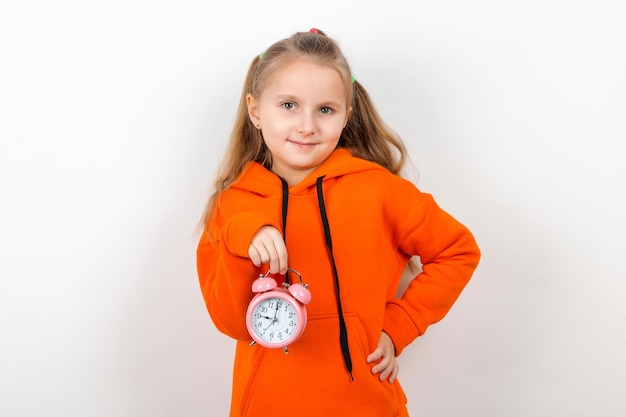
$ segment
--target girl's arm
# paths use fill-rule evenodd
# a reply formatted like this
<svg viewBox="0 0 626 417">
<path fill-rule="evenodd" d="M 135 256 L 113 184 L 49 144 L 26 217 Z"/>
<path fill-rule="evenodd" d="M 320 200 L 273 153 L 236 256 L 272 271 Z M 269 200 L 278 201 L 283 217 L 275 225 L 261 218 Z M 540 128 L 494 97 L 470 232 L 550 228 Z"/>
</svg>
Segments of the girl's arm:
<svg viewBox="0 0 626 417">
<path fill-rule="evenodd" d="M 403 196 L 399 211 L 399 248 L 406 254 L 419 256 L 422 264 L 422 272 L 416 275 L 400 299 L 390 300 L 387 304 L 383 329 L 393 339 L 397 356 L 410 343 L 425 332 L 428 326 L 441 320 L 448 312 L 470 279 L 479 262 L 480 251 L 472 234 L 467 228 L 438 206 L 432 196 L 420 192 L 412 186 L 397 195 Z"/>
<path fill-rule="evenodd" d="M 215 216 L 210 226 L 213 236 L 212 240 L 205 230 L 197 247 L 197 268 L 200 285 L 207 309 L 217 329 L 227 335 L 239 340 L 249 339 L 249 335 L 246 329 L 245 318 L 248 304 L 253 296 L 250 286 L 260 273 L 266 272 L 255 266 L 249 257 L 250 244 L 254 235 L 263 225 L 268 223 L 268 219 L 261 218 L 253 213 L 243 212 L 235 215 L 224 221 L 219 214 Z"/>
</svg>

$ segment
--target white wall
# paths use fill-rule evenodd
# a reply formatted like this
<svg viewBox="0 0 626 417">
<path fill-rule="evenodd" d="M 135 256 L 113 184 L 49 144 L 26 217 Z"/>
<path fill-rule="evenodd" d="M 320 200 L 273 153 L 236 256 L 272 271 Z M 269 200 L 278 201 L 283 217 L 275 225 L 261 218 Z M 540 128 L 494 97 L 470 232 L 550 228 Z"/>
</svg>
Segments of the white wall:
<svg viewBox="0 0 626 417">
<path fill-rule="evenodd" d="M 414 2 L 322 1 L 314 2 L 246 1 L 234 2 L 121 0 L 104 2 L 58 1 L 3 2 L 0 14 L 0 416 L 125 417 L 222 416 L 227 414 L 233 342 L 214 330 L 200 296 L 195 269 L 196 228 L 214 171 L 228 134 L 248 62 L 271 43 L 296 31 L 319 27 L 341 41 L 357 78 L 368 88 L 384 117 L 408 141 L 421 187 L 474 231 L 483 251 L 483 260 L 472 282 L 445 320 L 432 328 L 401 356 L 401 375 L 414 417 L 626 416 L 626 302 L 625 234 L 626 180 L 626 13 L 621 0 L 464 1 Z"/>
</svg>

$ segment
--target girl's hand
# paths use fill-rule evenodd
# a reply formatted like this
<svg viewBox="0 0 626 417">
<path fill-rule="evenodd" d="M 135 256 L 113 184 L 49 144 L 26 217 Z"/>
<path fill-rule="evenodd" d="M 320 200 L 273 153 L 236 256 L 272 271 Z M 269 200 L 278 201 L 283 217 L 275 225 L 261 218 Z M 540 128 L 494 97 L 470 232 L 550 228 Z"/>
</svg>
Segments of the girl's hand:
<svg viewBox="0 0 626 417">
<path fill-rule="evenodd" d="M 395 348 L 389 335 L 382 331 L 377 347 L 366 359 L 368 363 L 379 362 L 372 367 L 372 374 L 380 374 L 379 379 L 383 381 L 388 378 L 388 383 L 393 383 L 398 375 L 399 367 L 395 354 Z"/>
<path fill-rule="evenodd" d="M 255 266 L 259 267 L 264 264 L 269 264 L 270 269 L 270 273 L 286 274 L 288 268 L 286 247 L 281 234 L 274 226 L 262 226 L 254 236 L 248 250 L 248 255 Z"/>
</svg>

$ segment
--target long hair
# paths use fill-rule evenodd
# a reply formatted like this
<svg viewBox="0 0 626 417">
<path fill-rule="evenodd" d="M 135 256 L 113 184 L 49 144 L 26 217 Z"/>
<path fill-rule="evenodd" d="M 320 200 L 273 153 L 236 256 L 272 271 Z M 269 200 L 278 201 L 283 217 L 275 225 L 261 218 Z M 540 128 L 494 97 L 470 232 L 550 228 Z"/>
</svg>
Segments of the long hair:
<svg viewBox="0 0 626 417">
<path fill-rule="evenodd" d="M 252 60 L 244 83 L 230 140 L 214 183 L 214 190 L 205 208 L 203 219 L 204 226 L 208 227 L 212 215 L 221 195 L 238 177 L 249 162 L 253 161 L 271 169 L 272 157 L 263 140 L 261 131 L 255 127 L 249 118 L 246 98 L 249 93 L 259 98 L 272 74 L 298 59 L 305 59 L 316 64 L 335 69 L 340 75 L 344 83 L 348 105 L 352 110 L 337 146 L 350 150 L 353 155 L 379 164 L 398 176 L 407 158 L 407 150 L 401 138 L 388 127 L 376 110 L 365 88 L 353 78 L 349 64 L 337 43 L 320 30 L 313 30 L 309 32 L 298 32 L 273 44 L 264 52 Z"/>
</svg>

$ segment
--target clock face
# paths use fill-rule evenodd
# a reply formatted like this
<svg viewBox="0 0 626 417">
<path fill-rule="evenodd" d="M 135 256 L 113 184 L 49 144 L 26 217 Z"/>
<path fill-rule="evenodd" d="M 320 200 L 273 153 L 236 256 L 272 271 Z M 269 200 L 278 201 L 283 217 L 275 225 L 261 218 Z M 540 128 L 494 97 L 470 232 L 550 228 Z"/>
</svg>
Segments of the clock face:
<svg viewBox="0 0 626 417">
<path fill-rule="evenodd" d="M 257 337 L 269 344 L 283 345 L 300 332 L 304 323 L 299 323 L 297 311 L 292 301 L 286 298 L 276 297 L 270 297 L 261 300 L 251 311 L 251 320 L 250 325 Z"/>
</svg>

